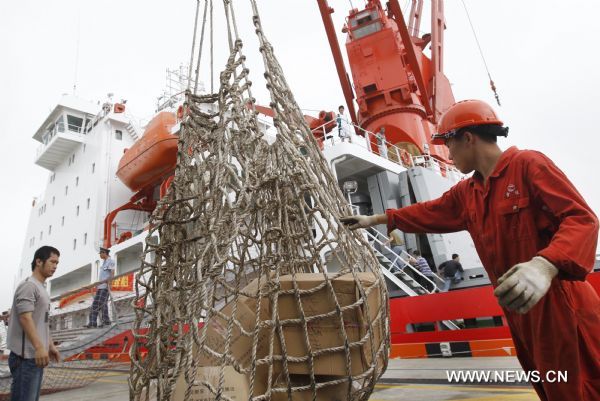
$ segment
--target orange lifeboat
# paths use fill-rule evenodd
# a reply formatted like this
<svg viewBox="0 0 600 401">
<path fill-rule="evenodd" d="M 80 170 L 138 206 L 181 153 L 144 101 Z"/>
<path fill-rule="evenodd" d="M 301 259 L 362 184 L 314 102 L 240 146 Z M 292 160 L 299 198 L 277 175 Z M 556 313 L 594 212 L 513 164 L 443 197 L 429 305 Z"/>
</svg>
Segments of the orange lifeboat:
<svg viewBox="0 0 600 401">
<path fill-rule="evenodd" d="M 142 138 L 126 151 L 119 163 L 117 175 L 122 182 L 133 191 L 137 192 L 149 185 L 159 184 L 161 180 L 174 171 L 177 159 L 177 149 L 178 137 L 170 133 L 171 128 L 176 124 L 177 120 L 174 113 L 163 111 L 156 115 L 147 126 Z"/>
</svg>

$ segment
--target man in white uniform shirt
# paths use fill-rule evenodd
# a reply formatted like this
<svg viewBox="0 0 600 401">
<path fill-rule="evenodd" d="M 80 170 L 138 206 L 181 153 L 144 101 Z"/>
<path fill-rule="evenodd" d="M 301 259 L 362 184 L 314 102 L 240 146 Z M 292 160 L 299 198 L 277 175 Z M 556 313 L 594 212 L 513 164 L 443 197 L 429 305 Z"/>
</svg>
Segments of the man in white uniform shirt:
<svg viewBox="0 0 600 401">
<path fill-rule="evenodd" d="M 108 309 L 108 302 L 110 281 L 114 275 L 115 267 L 115 263 L 109 255 L 109 249 L 105 248 L 100 248 L 99 255 L 103 262 L 100 268 L 98 281 L 102 282 L 96 287 L 96 293 L 94 297 L 90 314 L 89 323 L 84 327 L 89 328 L 99 327 L 97 325 L 97 319 L 100 309 L 102 310 L 102 322 L 100 327 L 111 325 Z"/>
</svg>

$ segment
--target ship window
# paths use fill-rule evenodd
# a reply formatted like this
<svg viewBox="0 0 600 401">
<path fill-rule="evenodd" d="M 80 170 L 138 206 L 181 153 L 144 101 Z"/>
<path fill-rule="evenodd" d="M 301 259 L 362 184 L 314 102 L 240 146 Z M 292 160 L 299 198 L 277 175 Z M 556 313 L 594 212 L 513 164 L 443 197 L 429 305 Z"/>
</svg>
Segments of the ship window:
<svg viewBox="0 0 600 401">
<path fill-rule="evenodd" d="M 78 186 L 79 182 L 79 177 L 76 177 L 75 183 L 76 187 Z"/>
<path fill-rule="evenodd" d="M 95 163 L 92 163 L 92 175 L 95 171 Z"/>
<path fill-rule="evenodd" d="M 56 125 L 52 124 L 47 128 L 47 130 L 43 137 L 43 142 L 46 146 L 48 144 L 53 137 L 55 133 L 54 130 L 55 130 L 55 126 Z"/>
<path fill-rule="evenodd" d="M 52 206 L 54 206 L 54 204 L 56 201 L 56 196 L 53 196 L 52 199 Z"/>
<path fill-rule="evenodd" d="M 371 84 L 364 87 L 363 88 L 363 92 L 364 90 L 365 94 L 371 93 L 377 91 L 377 87 L 376 84 Z"/>
<path fill-rule="evenodd" d="M 115 139 L 118 140 L 122 140 L 122 131 L 120 130 L 115 130 Z"/>
<path fill-rule="evenodd" d="M 68 186 L 65 186 L 65 195 L 68 195 Z"/>
<path fill-rule="evenodd" d="M 378 14 L 376 10 L 366 10 L 358 14 L 353 18 L 350 20 L 350 24 L 353 28 L 367 23 L 375 20 L 378 19 Z"/>
<path fill-rule="evenodd" d="M 93 126 L 92 127 L 93 121 L 93 117 L 88 117 L 90 116 L 86 117 L 85 127 L 85 132 L 86 134 L 90 132 Z"/>
<path fill-rule="evenodd" d="M 51 235 L 52 229 L 52 225 L 49 225 L 48 231 L 48 235 Z"/>
<path fill-rule="evenodd" d="M 86 144 L 83 144 L 83 153 L 85 153 L 86 148 Z"/>
<path fill-rule="evenodd" d="M 73 250 L 75 250 L 77 245 L 77 240 L 75 239 L 73 239 Z"/>
<path fill-rule="evenodd" d="M 78 117 L 70 115 L 67 115 L 67 122 L 68 130 L 74 132 L 80 133 L 82 132 L 83 122 L 83 118 Z"/>
<path fill-rule="evenodd" d="M 87 198 L 87 209 L 91 208 L 90 207 L 90 198 Z"/>
<path fill-rule="evenodd" d="M 61 221 L 61 226 L 64 226 L 65 218 L 63 215 Z"/>
<path fill-rule="evenodd" d="M 40 231 L 40 241 L 44 240 L 43 239 L 43 231 Z"/>
<path fill-rule="evenodd" d="M 59 132 L 64 132 L 64 122 L 63 115 L 62 115 L 56 120 L 55 124 L 56 130 Z"/>
<path fill-rule="evenodd" d="M 79 213 L 80 209 L 79 204 L 76 208 L 76 215 L 79 216 Z"/>
<path fill-rule="evenodd" d="M 419 323 L 407 324 L 406 331 L 407 333 L 420 332 L 436 331 L 436 326 L 435 322 L 421 322 L 423 323 Z"/>
<path fill-rule="evenodd" d="M 464 319 L 465 328 L 479 328 L 496 327 L 500 327 L 504 325 L 502 318 L 502 316 L 493 316 L 489 317 L 481 317 Z"/>
<path fill-rule="evenodd" d="M 354 39 L 359 39 L 379 31 L 383 28 L 381 22 L 377 21 L 368 25 L 363 26 L 352 31 Z"/>
<path fill-rule="evenodd" d="M 87 243 L 87 233 L 84 233 L 84 245 L 88 244 Z"/>
</svg>

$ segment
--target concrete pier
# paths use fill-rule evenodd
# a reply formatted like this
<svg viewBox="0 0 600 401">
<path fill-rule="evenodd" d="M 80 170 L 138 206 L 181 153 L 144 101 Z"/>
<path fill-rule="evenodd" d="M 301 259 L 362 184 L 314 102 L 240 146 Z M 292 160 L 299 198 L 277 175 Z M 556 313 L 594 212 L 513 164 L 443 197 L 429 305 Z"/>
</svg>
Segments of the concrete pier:
<svg viewBox="0 0 600 401">
<path fill-rule="evenodd" d="M 507 401 L 511 400 L 526 401 L 535 401 L 539 400 L 531 386 L 525 382 L 515 382 L 515 376 L 522 371 L 516 358 L 506 357 L 497 357 L 493 358 L 457 358 L 423 359 L 392 359 L 385 374 L 377 385 L 370 401 L 441 401 L 446 400 L 461 401 Z M 101 373 L 99 379 L 85 387 L 42 396 L 40 399 L 44 401 L 95 401 L 99 399 L 103 401 L 128 401 L 128 372 L 107 371 Z M 489 381 L 477 380 L 457 383 L 449 379 L 449 372 L 461 372 L 489 372 Z"/>
</svg>

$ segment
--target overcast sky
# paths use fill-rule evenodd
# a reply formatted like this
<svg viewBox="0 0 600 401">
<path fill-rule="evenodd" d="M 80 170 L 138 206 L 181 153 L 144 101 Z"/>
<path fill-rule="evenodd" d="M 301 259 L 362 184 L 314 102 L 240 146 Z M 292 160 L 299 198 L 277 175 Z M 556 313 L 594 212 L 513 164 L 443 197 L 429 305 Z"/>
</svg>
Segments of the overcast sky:
<svg viewBox="0 0 600 401">
<path fill-rule="evenodd" d="M 12 287 L 22 249 L 32 198 L 43 192 L 50 172 L 32 163 L 38 144 L 31 137 L 63 93 L 72 93 L 75 81 L 77 95 L 88 100 L 104 100 L 108 92 L 128 100 L 128 108 L 139 117 L 150 117 L 165 83 L 165 70 L 189 61 L 195 4 L 194 0 L 148 1 L 117 1 L 87 2 L 71 0 L 37 1 L 0 1 L 0 56 L 0 168 L 2 179 L 0 249 L 3 264 L 0 273 L 0 311 L 10 307 Z M 597 184 L 598 167 L 593 161 L 599 157 L 598 109 L 600 105 L 599 60 L 600 30 L 597 17 L 600 13 L 600 3 L 592 0 L 562 1 L 511 1 L 465 0 L 502 102 L 499 113 L 510 129 L 509 138 L 500 141 L 503 148 L 513 145 L 543 151 L 564 170 L 596 212 L 600 213 L 600 191 Z M 315 0 L 258 0 L 265 31 L 273 45 L 297 101 L 306 110 L 335 109 L 344 101 Z M 456 99 L 476 98 L 495 102 L 461 0 L 447 0 L 445 5 L 447 28 L 445 35 L 445 71 L 451 82 Z M 260 104 L 268 104 L 265 90 L 261 86 L 261 61 L 253 34 L 247 0 L 237 0 L 236 14 L 254 83 L 253 90 Z M 215 1 L 215 65 L 217 72 L 222 65 L 225 46 L 221 2 Z M 345 0 L 331 0 L 338 32 L 351 2 Z M 202 63 L 202 76 L 208 88 L 208 63 Z M 354 6 L 362 5 L 363 1 L 353 0 Z M 408 0 L 399 0 L 404 9 Z M 422 30 L 429 31 L 425 20 Z"/>
</svg>

